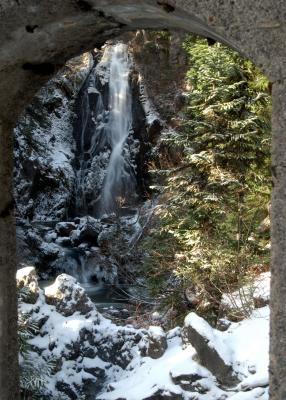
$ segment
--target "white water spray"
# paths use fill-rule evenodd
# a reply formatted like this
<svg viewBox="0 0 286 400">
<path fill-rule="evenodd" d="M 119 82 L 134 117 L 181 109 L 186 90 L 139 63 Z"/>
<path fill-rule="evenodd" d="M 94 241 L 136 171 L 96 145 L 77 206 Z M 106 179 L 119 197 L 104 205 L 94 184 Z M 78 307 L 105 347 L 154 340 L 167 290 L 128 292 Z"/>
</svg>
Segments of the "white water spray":
<svg viewBox="0 0 286 400">
<path fill-rule="evenodd" d="M 114 46 L 110 49 L 110 67 L 109 90 L 109 120 L 106 129 L 111 149 L 111 153 L 102 191 L 101 200 L 101 213 L 108 213 L 114 211 L 118 202 L 123 201 L 126 194 L 132 192 L 132 177 L 130 173 L 130 167 L 124 156 L 124 149 L 126 141 L 132 126 L 132 121 L 131 92 L 129 84 L 130 61 L 128 55 L 128 49 L 127 45 L 121 43 Z"/>
</svg>

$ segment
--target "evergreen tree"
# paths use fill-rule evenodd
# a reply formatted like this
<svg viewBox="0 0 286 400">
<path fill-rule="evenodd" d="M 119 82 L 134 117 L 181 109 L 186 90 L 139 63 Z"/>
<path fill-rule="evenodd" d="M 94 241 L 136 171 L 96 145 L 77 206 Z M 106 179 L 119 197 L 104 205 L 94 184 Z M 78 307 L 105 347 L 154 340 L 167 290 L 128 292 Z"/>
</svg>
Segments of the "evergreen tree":
<svg viewBox="0 0 286 400">
<path fill-rule="evenodd" d="M 238 289 L 252 276 L 268 267 L 269 257 L 269 230 L 261 232 L 261 222 L 268 214 L 270 186 L 269 163 L 271 106 L 267 80 L 251 62 L 243 59 L 235 52 L 219 43 L 209 47 L 206 40 L 188 36 L 184 46 L 190 57 L 190 68 L 187 74 L 187 102 L 184 121 L 179 129 L 171 131 L 162 138 L 162 142 L 171 152 L 175 150 L 181 154 L 181 165 L 165 171 L 164 187 L 161 202 L 162 206 L 157 219 L 157 228 L 145 244 L 149 256 L 144 263 L 153 289 L 167 304 L 185 304 L 181 294 L 185 288 L 192 289 L 194 296 L 193 306 L 211 320 L 217 317 L 222 294 Z"/>
</svg>

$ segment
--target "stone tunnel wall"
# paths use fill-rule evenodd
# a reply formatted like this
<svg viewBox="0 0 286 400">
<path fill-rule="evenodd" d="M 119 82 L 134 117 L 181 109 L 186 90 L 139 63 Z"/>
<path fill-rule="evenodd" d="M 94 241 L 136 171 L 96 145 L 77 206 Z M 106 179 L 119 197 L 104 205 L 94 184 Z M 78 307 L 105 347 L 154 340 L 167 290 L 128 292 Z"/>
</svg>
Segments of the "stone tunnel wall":
<svg viewBox="0 0 286 400">
<path fill-rule="evenodd" d="M 126 31 L 140 29 L 168 29 L 189 31 L 221 41 L 239 51 L 247 57 L 252 59 L 268 76 L 273 85 L 273 146 L 272 167 L 274 184 L 272 210 L 272 296 L 270 390 L 271 400 L 284 400 L 286 396 L 286 365 L 285 361 L 286 345 L 285 325 L 286 279 L 284 270 L 286 266 L 286 144 L 285 136 L 286 120 L 285 82 L 284 71 L 286 63 L 286 4 L 284 0 L 218 0 L 68 0 L 2 0 L 0 7 L 0 183 L 1 189 L 0 194 L 0 381 L 1 399 L 5 400 L 18 399 L 16 316 L 15 258 L 15 233 L 13 211 L 12 184 L 13 150 L 12 130 L 22 109 L 29 103 L 36 92 L 68 59 L 94 47 L 102 45 L 105 41 Z"/>
</svg>

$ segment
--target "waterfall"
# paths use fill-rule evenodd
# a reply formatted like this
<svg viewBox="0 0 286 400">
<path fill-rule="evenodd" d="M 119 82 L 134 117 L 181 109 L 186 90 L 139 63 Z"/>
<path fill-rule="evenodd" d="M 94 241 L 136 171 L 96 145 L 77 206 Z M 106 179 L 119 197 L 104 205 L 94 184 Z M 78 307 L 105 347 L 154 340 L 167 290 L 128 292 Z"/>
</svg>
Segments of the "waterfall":
<svg viewBox="0 0 286 400">
<path fill-rule="evenodd" d="M 135 164 L 136 153 L 132 133 L 132 97 L 129 79 L 131 64 L 128 52 L 128 46 L 122 43 L 106 46 L 101 60 L 93 69 L 83 88 L 77 103 L 77 112 L 78 116 L 74 130 L 77 147 L 75 164 L 76 168 L 75 214 L 100 216 L 117 211 L 119 206 L 129 204 L 136 193 Z"/>
<path fill-rule="evenodd" d="M 105 132 L 108 137 L 111 148 L 111 154 L 106 174 L 104 181 L 101 199 L 101 211 L 108 213 L 114 211 L 119 204 L 125 203 L 125 195 L 129 192 L 133 185 L 130 167 L 125 157 L 124 148 L 128 135 L 132 128 L 131 90 L 129 84 L 129 78 L 130 66 L 127 46 L 123 44 L 118 44 L 112 47 L 110 67 L 109 92 L 109 121 L 106 127 Z"/>
</svg>

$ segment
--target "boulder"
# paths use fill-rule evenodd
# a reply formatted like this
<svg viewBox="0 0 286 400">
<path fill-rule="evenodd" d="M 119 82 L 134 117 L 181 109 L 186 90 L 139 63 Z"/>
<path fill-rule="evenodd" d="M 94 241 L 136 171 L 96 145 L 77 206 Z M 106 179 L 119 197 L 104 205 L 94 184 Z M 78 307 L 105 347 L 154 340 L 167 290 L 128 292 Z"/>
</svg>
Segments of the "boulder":
<svg viewBox="0 0 286 400">
<path fill-rule="evenodd" d="M 227 353 L 227 349 L 224 349 L 223 343 L 220 339 L 221 332 L 214 329 L 202 318 L 192 312 L 185 319 L 183 334 L 184 340 L 191 344 L 195 349 L 200 363 L 210 371 L 217 379 L 220 383 L 226 386 L 232 386 L 236 385 L 240 382 L 233 369 Z"/>
<path fill-rule="evenodd" d="M 45 235 L 44 240 L 46 241 L 44 242 L 50 243 L 56 240 L 57 238 L 57 233 L 54 231 L 48 231 Z"/>
<path fill-rule="evenodd" d="M 52 285 L 45 288 L 45 296 L 47 304 L 54 305 L 59 313 L 65 316 L 69 316 L 77 312 L 84 315 L 94 309 L 93 304 L 86 294 L 83 288 L 77 283 L 76 279 L 66 274 L 62 274 L 57 277 L 55 281 Z"/>
<path fill-rule="evenodd" d="M 42 243 L 42 240 L 37 230 L 33 228 L 32 228 L 27 231 L 25 239 L 29 247 L 33 249 L 37 249 L 41 247 Z"/>
<path fill-rule="evenodd" d="M 140 348 L 142 356 L 147 356 L 156 359 L 160 358 L 165 352 L 167 348 L 167 338 L 165 333 L 161 327 L 155 326 L 150 326 L 147 332 L 147 335 L 143 338 L 141 343 L 140 344 Z"/>
<path fill-rule="evenodd" d="M 27 293 L 25 293 L 25 301 L 26 303 L 35 304 L 39 296 L 39 290 L 37 278 L 37 274 L 35 268 L 32 266 L 27 266 L 23 268 L 22 268 L 17 271 L 16 278 L 17 286 L 18 290 L 25 288 L 27 289 Z"/>
<path fill-rule="evenodd" d="M 39 249 L 41 258 L 45 260 L 46 261 L 52 261 L 56 259 L 57 259 L 60 254 L 60 249 L 56 244 L 52 243 L 47 243 L 43 242 L 40 247 Z"/>
<path fill-rule="evenodd" d="M 170 370 L 170 374 L 171 378 L 175 385 L 179 385 L 183 390 L 192 391 L 198 391 L 198 381 L 208 376 L 207 375 L 207 374 L 200 373 L 200 371 L 190 371 L 185 373 L 177 374 L 171 371 Z"/>
<path fill-rule="evenodd" d="M 73 242 L 78 245 L 79 244 L 85 242 L 89 243 L 93 245 L 97 245 L 97 239 L 102 227 L 101 223 L 99 221 L 92 217 L 88 216 L 88 217 L 81 218 L 81 222 L 77 225 L 77 229 L 73 231 L 71 237 Z"/>
<path fill-rule="evenodd" d="M 227 331 L 227 330 L 230 326 L 231 325 L 231 321 L 227 320 L 229 319 L 224 318 L 220 318 L 219 320 L 218 318 L 216 325 L 216 329 L 222 332 Z"/>
<path fill-rule="evenodd" d="M 150 396 L 146 397 L 143 397 L 142 400 L 182 400 L 184 399 L 183 394 L 179 393 L 176 393 L 162 389 L 158 389 L 155 393 Z"/>
<path fill-rule="evenodd" d="M 170 370 L 170 376 L 172 380 L 175 385 L 179 385 L 183 390 L 194 392 L 202 393 L 206 393 L 209 389 L 204 383 L 209 382 L 214 379 L 211 374 L 207 369 L 200 365 L 196 362 L 192 362 L 186 366 L 184 363 L 173 366 Z"/>
<path fill-rule="evenodd" d="M 76 226 L 74 222 L 60 222 L 56 224 L 55 231 L 57 232 L 58 236 L 64 236 L 62 237 L 69 236 L 72 231 L 76 228 Z"/>
<path fill-rule="evenodd" d="M 108 246 L 114 245 L 114 241 L 115 239 L 118 235 L 118 228 L 117 224 L 112 224 L 114 225 L 107 225 L 103 226 L 101 231 L 98 236 L 98 246 L 102 249 L 107 249 L 110 247 Z"/>
<path fill-rule="evenodd" d="M 56 244 L 58 244 L 58 245 L 63 247 L 67 247 L 71 246 L 71 239 L 68 237 L 58 237 L 56 240 Z"/>
</svg>

